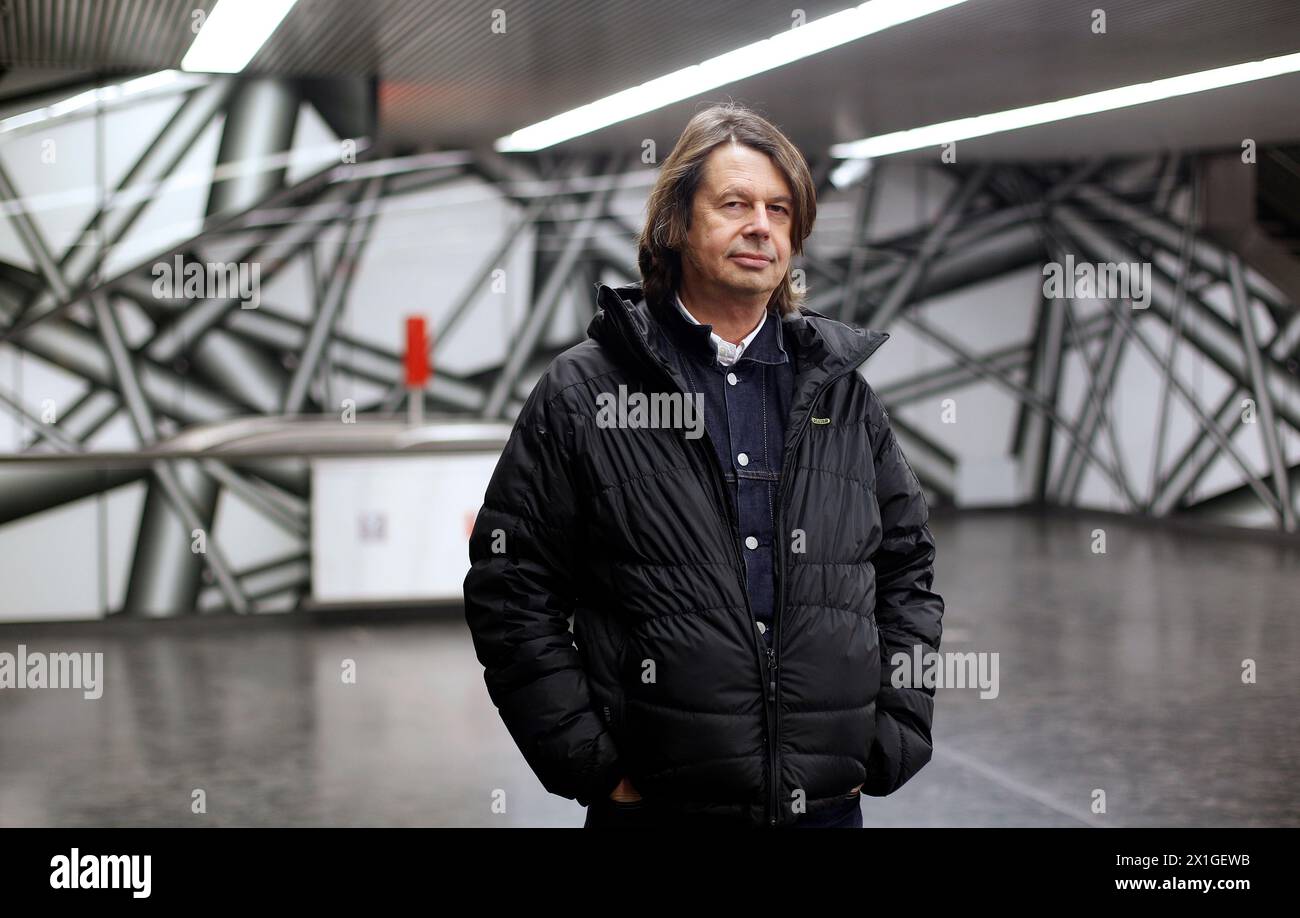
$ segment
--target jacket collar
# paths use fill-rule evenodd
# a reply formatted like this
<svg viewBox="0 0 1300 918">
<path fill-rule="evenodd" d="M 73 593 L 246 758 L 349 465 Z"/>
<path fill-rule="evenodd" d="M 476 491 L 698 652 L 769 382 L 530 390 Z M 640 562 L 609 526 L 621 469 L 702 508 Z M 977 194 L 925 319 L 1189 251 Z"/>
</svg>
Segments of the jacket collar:
<svg viewBox="0 0 1300 918">
<path fill-rule="evenodd" d="M 714 339 L 713 326 L 689 319 L 676 296 L 671 315 L 665 311 L 664 326 L 680 349 L 702 361 L 707 366 L 716 365 L 718 344 Z M 756 330 L 737 363 L 749 361 L 771 364 L 785 363 L 788 359 L 783 342 L 784 335 L 780 321 L 773 310 L 769 309 L 760 327 Z"/>
<path fill-rule="evenodd" d="M 641 284 L 635 282 L 615 287 L 599 283 L 597 293 L 598 310 L 587 329 L 587 335 L 636 364 L 669 372 L 671 344 L 664 329 L 673 321 L 684 322 L 671 303 L 647 304 Z M 787 352 L 793 352 L 796 384 L 796 407 L 802 400 L 798 394 L 813 390 L 823 380 L 856 368 L 891 336 L 888 332 L 853 328 L 806 307 L 800 307 L 798 311 L 780 319 Z"/>
</svg>

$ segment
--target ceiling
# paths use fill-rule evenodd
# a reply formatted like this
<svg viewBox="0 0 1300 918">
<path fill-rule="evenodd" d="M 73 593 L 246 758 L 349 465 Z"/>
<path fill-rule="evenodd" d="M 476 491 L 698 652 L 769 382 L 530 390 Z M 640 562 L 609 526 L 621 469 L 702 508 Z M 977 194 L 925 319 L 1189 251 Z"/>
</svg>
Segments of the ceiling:
<svg viewBox="0 0 1300 918">
<path fill-rule="evenodd" d="M 556 148 L 568 152 L 638 149 L 646 137 L 667 149 L 701 103 L 726 98 L 747 102 L 780 125 L 810 156 L 832 143 L 1300 50 L 1300 0 L 1009 0 L 972 0 L 956 7 L 584 136 Z M 286 76 L 378 76 L 381 141 L 427 149 L 472 148 L 554 114 L 789 28 L 793 9 L 788 0 L 657 0 L 650 2 L 551 0 L 507 4 L 438 0 L 301 0 L 247 70 Z M 192 39 L 193 12 L 211 10 L 216 0 L 0 0 L 0 90 L 0 100 L 74 73 L 135 73 L 176 67 Z M 1245 135 L 1262 142 L 1300 139 L 1300 77 L 1281 77 L 1235 88 L 967 142 L 961 152 L 968 157 L 1037 158 L 1185 147 L 1237 146 Z M 809 21 L 850 6 L 848 0 L 800 0 Z M 1106 34 L 1093 33 L 1091 12 L 1100 5 L 1106 12 Z M 493 9 L 506 9 L 505 31 L 494 30 Z"/>
</svg>

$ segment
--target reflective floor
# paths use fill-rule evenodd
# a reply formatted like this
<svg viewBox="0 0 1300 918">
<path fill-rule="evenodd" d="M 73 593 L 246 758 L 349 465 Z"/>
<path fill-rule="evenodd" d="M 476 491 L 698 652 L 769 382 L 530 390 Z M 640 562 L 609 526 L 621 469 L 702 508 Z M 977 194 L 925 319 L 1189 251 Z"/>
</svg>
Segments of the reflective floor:
<svg viewBox="0 0 1300 918">
<path fill-rule="evenodd" d="M 897 794 L 862 801 L 866 826 L 1300 826 L 1300 731 L 1300 547 L 1280 542 L 1139 524 L 1113 517 L 998 514 L 936 515 L 937 587 L 947 603 L 942 651 L 998 653 L 998 697 L 982 699 L 976 687 L 937 690 L 934 760 Z M 320 825 L 581 826 L 586 813 L 577 803 L 548 795 L 527 768 L 491 704 L 458 609 L 420 621 L 338 621 L 281 617 L 0 627 L 0 652 L 104 652 L 103 695 L 90 701 L 75 689 L 0 689 L 0 825 Z M 1095 528 L 1105 529 L 1106 554 L 1092 552 Z M 1254 660 L 1255 682 L 1242 682 L 1245 660 Z M 348 660 L 355 662 L 355 683 L 343 680 Z"/>
</svg>

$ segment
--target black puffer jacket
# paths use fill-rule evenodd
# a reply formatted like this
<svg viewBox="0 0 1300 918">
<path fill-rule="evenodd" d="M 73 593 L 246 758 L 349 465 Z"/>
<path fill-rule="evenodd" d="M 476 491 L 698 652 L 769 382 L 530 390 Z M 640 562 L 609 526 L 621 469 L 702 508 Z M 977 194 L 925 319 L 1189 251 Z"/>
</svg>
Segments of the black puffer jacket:
<svg viewBox="0 0 1300 918">
<path fill-rule="evenodd" d="M 834 805 L 864 781 L 863 794 L 887 796 L 930 760 L 934 689 L 891 686 L 888 664 L 894 652 L 938 651 L 944 600 L 932 588 L 934 551 L 926 500 L 890 429 L 888 413 L 856 369 L 889 335 L 854 329 L 807 309 L 782 321 L 796 370 L 777 514 L 777 600 L 771 660 L 750 615 L 741 551 L 717 462 L 707 436 L 691 439 L 683 429 L 597 426 L 599 393 L 683 391 L 665 358 L 669 344 L 638 284 L 615 288 L 601 285 L 589 339 L 557 356 L 529 396 L 492 478 L 470 539 L 471 569 L 464 582 L 466 616 L 491 697 L 528 763 L 549 791 L 585 804 L 607 795 L 625 774 L 646 800 L 679 811 L 732 817 L 752 826 L 783 826 Z"/>
</svg>

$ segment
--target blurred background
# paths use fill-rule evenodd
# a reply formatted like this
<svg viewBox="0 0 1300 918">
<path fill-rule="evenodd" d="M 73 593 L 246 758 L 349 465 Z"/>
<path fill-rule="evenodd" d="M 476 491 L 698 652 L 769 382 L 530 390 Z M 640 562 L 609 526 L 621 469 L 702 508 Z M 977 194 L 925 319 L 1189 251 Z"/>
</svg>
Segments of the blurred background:
<svg viewBox="0 0 1300 918">
<path fill-rule="evenodd" d="M 0 0 L 0 825 L 582 825 L 583 808 L 544 792 L 491 706 L 459 607 L 469 531 L 514 416 L 553 357 L 585 338 L 599 286 L 637 281 L 635 244 L 657 168 L 694 112 L 733 99 L 770 118 L 802 149 L 819 187 L 818 220 L 795 275 L 818 312 L 893 336 L 860 370 L 881 396 L 931 505 L 947 650 L 999 654 L 999 693 L 938 689 L 933 762 L 893 797 L 863 800 L 869 825 L 1300 825 L 1300 741 L 1293 726 L 1300 676 L 1300 361 L 1300 4 L 1284 0 L 844 0 L 476 3 L 457 0 Z M 22 655 L 102 652 L 102 696 L 16 684 Z"/>
</svg>

